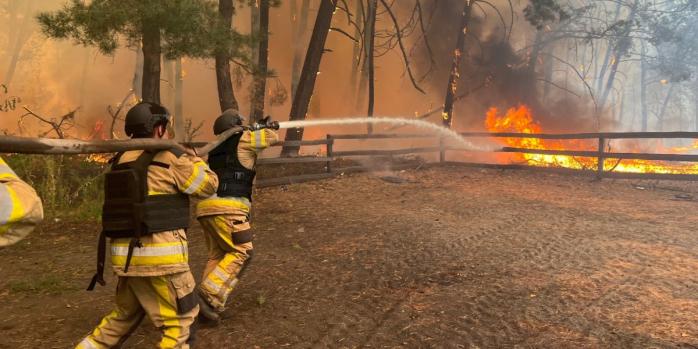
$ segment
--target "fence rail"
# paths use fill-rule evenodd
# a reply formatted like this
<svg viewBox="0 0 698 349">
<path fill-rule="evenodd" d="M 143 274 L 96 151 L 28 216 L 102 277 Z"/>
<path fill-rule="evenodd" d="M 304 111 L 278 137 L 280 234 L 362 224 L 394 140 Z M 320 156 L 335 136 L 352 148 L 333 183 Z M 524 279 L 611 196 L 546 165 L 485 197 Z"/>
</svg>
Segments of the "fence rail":
<svg viewBox="0 0 698 349">
<path fill-rule="evenodd" d="M 596 149 L 591 150 L 547 149 L 534 149 L 514 147 L 503 147 L 492 152 L 495 153 L 512 153 L 582 157 L 595 159 L 596 166 L 594 170 L 582 170 L 540 167 L 524 165 L 497 165 L 481 163 L 461 163 L 468 166 L 478 166 L 504 168 L 532 168 L 543 171 L 553 171 L 590 175 L 600 178 L 633 179 L 686 180 L 698 181 L 698 174 L 641 173 L 616 172 L 604 168 L 605 159 L 686 162 L 698 163 L 698 155 L 688 154 L 634 153 L 606 151 L 608 140 L 625 139 L 698 139 L 698 132 L 612 132 L 561 134 L 494 133 L 480 132 L 465 132 L 459 134 L 467 138 L 528 138 L 546 140 L 596 140 Z M 327 135 L 326 139 L 286 142 L 287 145 L 303 146 L 318 145 L 325 146 L 325 156 L 313 157 L 272 158 L 259 159 L 261 164 L 322 163 L 326 163 L 325 172 L 318 174 L 309 174 L 264 180 L 265 183 L 295 183 L 304 181 L 330 177 L 334 174 L 346 171 L 354 172 L 360 170 L 362 166 L 355 166 L 343 168 L 333 168 L 333 160 L 344 157 L 388 157 L 411 154 L 439 153 L 439 163 L 454 163 L 447 160 L 447 152 L 481 152 L 450 147 L 446 146 L 442 138 L 427 134 L 343 134 L 339 135 Z M 374 149 L 335 151 L 337 141 L 366 140 L 391 140 L 393 139 L 431 139 L 438 142 L 437 146 L 418 147 L 395 149 Z M 275 145 L 280 146 L 285 143 Z"/>
</svg>

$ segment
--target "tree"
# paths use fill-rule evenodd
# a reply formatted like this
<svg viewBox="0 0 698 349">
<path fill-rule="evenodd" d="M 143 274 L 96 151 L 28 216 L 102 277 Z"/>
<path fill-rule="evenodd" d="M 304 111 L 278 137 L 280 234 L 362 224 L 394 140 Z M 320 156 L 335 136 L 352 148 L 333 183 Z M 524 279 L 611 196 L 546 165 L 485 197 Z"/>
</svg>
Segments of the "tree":
<svg viewBox="0 0 698 349">
<path fill-rule="evenodd" d="M 65 39 L 70 38 L 86 46 L 96 46 L 103 54 L 112 54 L 120 45 L 123 39 L 128 46 L 137 47 L 139 42 L 143 52 L 142 97 L 145 101 L 160 103 L 160 83 L 161 57 L 163 53 L 169 60 L 184 56 L 197 57 L 213 57 L 215 48 L 231 44 L 235 39 L 229 30 L 218 30 L 218 14 L 212 2 L 204 0 L 179 0 L 165 1 L 143 0 L 94 0 L 90 2 L 79 0 L 72 0 L 58 11 L 41 13 L 38 17 L 43 33 L 52 38 Z"/>
<path fill-rule="evenodd" d="M 230 62 L 232 58 L 232 47 L 221 46 L 216 49 L 215 56 L 215 66 L 219 101 L 221 112 L 230 109 L 234 109 L 239 110 L 238 102 L 235 97 L 231 73 Z M 219 0 L 218 9 L 222 25 L 230 30 L 232 27 L 232 21 L 235 8 L 232 0 Z"/>
<path fill-rule="evenodd" d="M 467 32 L 471 14 L 471 7 L 472 5 L 470 0 L 466 0 L 461 16 L 462 16 L 461 22 L 458 28 L 457 37 L 457 43 L 453 53 L 453 61 L 446 91 L 443 113 L 443 125 L 448 128 L 450 128 L 453 120 L 453 109 L 454 99 L 456 95 L 458 80 L 460 76 L 460 64 L 462 56 L 465 51 L 465 37 Z"/>
<path fill-rule="evenodd" d="M 313 92 L 321 61 L 325 48 L 325 44 L 331 25 L 334 12 L 337 4 L 337 0 L 321 0 L 312 34 L 306 55 L 298 86 L 294 97 L 290 115 L 290 120 L 301 120 L 305 119 Z M 287 130 L 285 141 L 298 141 L 302 139 L 303 133 L 303 128 Z M 281 156 L 297 156 L 300 147 L 296 145 L 283 145 Z"/>
<path fill-rule="evenodd" d="M 302 0 L 300 11 L 297 11 L 297 7 L 296 0 L 291 0 L 291 21 L 293 36 L 293 56 L 291 82 L 291 96 L 294 97 L 298 84 L 301 71 L 301 64 L 303 59 L 302 52 L 306 38 L 308 15 L 310 4 L 310 0 Z"/>
<path fill-rule="evenodd" d="M 13 79 L 20 59 L 20 56 L 25 45 L 32 35 L 32 27 L 30 21 L 28 20 L 29 14 L 33 11 L 34 1 L 28 0 L 21 2 L 24 7 L 20 7 L 20 1 L 14 0 L 10 2 L 9 16 L 11 17 L 9 29 L 10 28 L 9 38 L 12 49 L 9 62 L 2 81 L 3 85 L 10 86 Z M 23 9 L 22 14 L 18 12 Z"/>
<path fill-rule="evenodd" d="M 368 33 L 368 37 L 366 45 L 366 58 L 368 73 L 368 108 L 367 117 L 373 117 L 375 104 L 375 33 L 377 14 L 377 0 L 368 0 L 368 17 L 367 24 L 365 27 L 366 33 Z M 372 124 L 368 124 L 367 127 L 368 134 L 372 134 L 373 130 Z"/>
<path fill-rule="evenodd" d="M 268 74 L 268 56 L 269 34 L 269 22 L 270 0 L 260 0 L 259 5 L 259 41 L 257 58 L 258 58 L 257 64 L 254 75 L 252 104 L 250 122 L 253 123 L 264 118 L 265 97 L 266 85 L 266 81 Z"/>
</svg>

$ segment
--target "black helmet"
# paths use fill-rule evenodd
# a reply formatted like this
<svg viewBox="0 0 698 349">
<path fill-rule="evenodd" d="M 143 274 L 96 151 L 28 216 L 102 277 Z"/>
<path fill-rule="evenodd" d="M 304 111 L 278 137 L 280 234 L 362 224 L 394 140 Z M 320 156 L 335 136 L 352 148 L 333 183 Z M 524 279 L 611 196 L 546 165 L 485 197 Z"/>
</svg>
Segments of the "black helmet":
<svg viewBox="0 0 698 349">
<path fill-rule="evenodd" d="M 228 109 L 221 115 L 215 120 L 213 129 L 215 135 L 218 135 L 233 127 L 240 126 L 244 124 L 245 120 L 244 116 L 240 115 L 238 111 L 234 109 Z"/>
<path fill-rule="evenodd" d="M 140 102 L 129 110 L 126 115 L 125 124 L 125 132 L 129 137 L 136 138 L 151 137 L 155 128 L 161 125 L 166 125 L 169 123 L 171 116 L 166 108 L 156 103 L 146 102 Z"/>
</svg>

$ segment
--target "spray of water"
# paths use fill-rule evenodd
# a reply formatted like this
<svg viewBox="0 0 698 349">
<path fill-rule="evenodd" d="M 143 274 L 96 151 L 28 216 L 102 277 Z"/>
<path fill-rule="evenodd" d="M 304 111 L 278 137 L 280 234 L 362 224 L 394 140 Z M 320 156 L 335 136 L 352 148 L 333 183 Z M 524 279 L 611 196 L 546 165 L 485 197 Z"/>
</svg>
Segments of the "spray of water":
<svg viewBox="0 0 698 349">
<path fill-rule="evenodd" d="M 291 128 L 300 128 L 335 125 L 370 124 L 389 124 L 399 126 L 412 126 L 444 137 L 453 141 L 454 145 L 467 150 L 493 151 L 496 146 L 480 145 L 474 144 L 463 137 L 454 131 L 436 124 L 421 120 L 401 118 L 383 117 L 374 117 L 370 118 L 364 117 L 356 117 L 354 118 L 324 119 L 310 120 L 286 121 L 280 122 L 280 128 L 286 129 Z"/>
</svg>

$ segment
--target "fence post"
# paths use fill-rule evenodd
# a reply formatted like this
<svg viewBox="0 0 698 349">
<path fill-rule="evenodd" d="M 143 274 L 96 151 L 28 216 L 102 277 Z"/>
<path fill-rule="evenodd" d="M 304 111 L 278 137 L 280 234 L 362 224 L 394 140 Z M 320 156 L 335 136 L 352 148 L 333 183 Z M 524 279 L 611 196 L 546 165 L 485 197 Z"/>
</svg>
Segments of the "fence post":
<svg viewBox="0 0 698 349">
<path fill-rule="evenodd" d="M 605 156 L 605 146 L 606 142 L 605 138 L 601 137 L 600 136 L 598 140 L 597 171 L 597 179 L 600 179 L 599 180 L 603 178 L 604 168 Z"/>
<path fill-rule="evenodd" d="M 440 156 L 440 163 L 444 163 L 446 160 L 446 151 L 444 148 L 444 141 L 443 137 L 441 137 L 439 138 Z"/>
<path fill-rule="evenodd" d="M 333 147 L 334 139 L 331 134 L 327 134 L 326 139 L 327 137 L 326 150 L 326 155 L 328 158 L 328 160 L 326 164 L 326 172 L 331 174 L 332 170 L 333 152 Z"/>
</svg>

